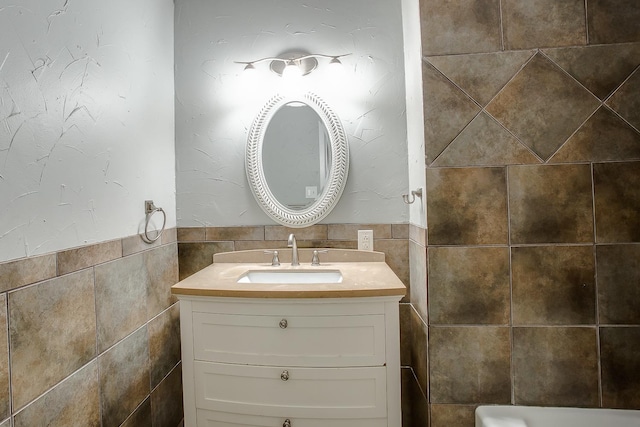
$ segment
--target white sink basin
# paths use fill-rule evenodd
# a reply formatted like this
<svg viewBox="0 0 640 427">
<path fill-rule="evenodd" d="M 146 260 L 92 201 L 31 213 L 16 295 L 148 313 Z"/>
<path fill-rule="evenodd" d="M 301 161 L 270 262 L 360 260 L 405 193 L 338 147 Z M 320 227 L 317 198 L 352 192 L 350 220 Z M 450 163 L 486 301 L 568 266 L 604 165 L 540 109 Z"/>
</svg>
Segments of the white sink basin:
<svg viewBox="0 0 640 427">
<path fill-rule="evenodd" d="M 311 284 L 334 283 L 342 283 L 342 273 L 338 270 L 251 270 L 241 275 L 237 282 L 238 283 L 278 284 Z"/>
</svg>

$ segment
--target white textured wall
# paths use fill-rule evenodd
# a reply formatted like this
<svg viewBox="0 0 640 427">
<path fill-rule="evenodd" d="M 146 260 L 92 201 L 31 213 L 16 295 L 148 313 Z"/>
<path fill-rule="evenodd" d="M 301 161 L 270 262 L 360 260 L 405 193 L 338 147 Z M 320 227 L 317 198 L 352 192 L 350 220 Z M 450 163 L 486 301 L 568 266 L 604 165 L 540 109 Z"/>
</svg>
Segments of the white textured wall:
<svg viewBox="0 0 640 427">
<path fill-rule="evenodd" d="M 409 182 L 409 191 L 422 188 L 423 194 L 422 199 L 416 198 L 414 203 L 410 205 L 410 223 L 426 228 L 426 189 L 425 158 L 424 124 L 423 103 L 421 30 L 420 19 L 419 0 L 402 0 L 402 8 L 404 39 L 405 82 L 406 88 L 407 120 L 407 135 Z"/>
<path fill-rule="evenodd" d="M 173 77 L 173 2 L 169 0 L 0 0 L 0 261 L 7 260 L 130 235 L 139 232 L 144 218 L 144 199 L 153 199 L 169 213 L 168 227 L 175 226 L 175 179 Z"/>
<path fill-rule="evenodd" d="M 322 66 L 304 78 L 303 89 L 317 93 L 338 113 L 345 128 L 350 146 L 351 164 L 347 186 L 339 204 L 323 223 L 348 223 L 361 222 L 400 223 L 408 221 L 408 209 L 399 195 L 408 191 L 407 155 L 401 5 L 400 1 L 342 0 L 218 0 L 214 1 L 176 0 L 176 137 L 178 226 L 215 226 L 273 224 L 254 200 L 245 177 L 244 154 L 247 134 L 253 119 L 264 103 L 277 92 L 283 90 L 282 79 L 267 71 L 268 64 L 260 64 L 258 81 L 246 81 L 241 72 L 243 67 L 233 61 L 248 61 L 295 49 L 328 54 L 352 53 L 343 59 L 344 73 L 340 79 L 330 77 Z"/>
</svg>

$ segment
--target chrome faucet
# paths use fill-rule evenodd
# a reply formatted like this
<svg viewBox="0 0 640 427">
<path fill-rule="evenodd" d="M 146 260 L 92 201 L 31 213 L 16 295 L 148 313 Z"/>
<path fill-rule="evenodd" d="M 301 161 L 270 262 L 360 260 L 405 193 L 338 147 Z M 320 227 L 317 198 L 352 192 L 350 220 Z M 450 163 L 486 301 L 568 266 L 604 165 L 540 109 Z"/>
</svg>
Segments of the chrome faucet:
<svg viewBox="0 0 640 427">
<path fill-rule="evenodd" d="M 289 235 L 288 240 L 288 247 L 292 247 L 292 261 L 291 265 L 294 266 L 299 266 L 298 250 L 297 245 L 296 239 L 293 233 Z"/>
</svg>

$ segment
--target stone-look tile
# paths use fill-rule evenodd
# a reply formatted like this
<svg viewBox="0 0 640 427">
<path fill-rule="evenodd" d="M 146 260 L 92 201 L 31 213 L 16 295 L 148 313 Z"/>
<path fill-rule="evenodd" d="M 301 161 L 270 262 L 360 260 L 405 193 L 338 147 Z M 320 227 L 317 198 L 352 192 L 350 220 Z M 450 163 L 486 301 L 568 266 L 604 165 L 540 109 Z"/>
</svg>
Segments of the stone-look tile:
<svg viewBox="0 0 640 427">
<path fill-rule="evenodd" d="M 293 233 L 298 241 L 303 240 L 326 240 L 328 237 L 328 226 L 320 224 L 302 228 L 292 228 L 281 226 L 265 226 L 265 240 L 287 240 L 289 235 Z"/>
<path fill-rule="evenodd" d="M 177 301 L 177 298 L 171 294 L 171 286 L 178 282 L 178 257 L 177 244 L 170 244 L 144 253 L 144 259 L 145 269 L 147 273 L 147 319 L 151 319 Z"/>
<path fill-rule="evenodd" d="M 166 244 L 173 243 L 177 242 L 177 229 L 175 228 L 171 228 L 169 229 L 165 229 L 164 233 L 162 235 L 161 239 L 161 244 Z"/>
<path fill-rule="evenodd" d="M 452 405 L 434 404 L 430 406 L 431 420 L 431 427 L 475 427 L 475 410 L 478 405 Z"/>
<path fill-rule="evenodd" d="M 152 419 L 154 427 L 174 427 L 179 425 L 183 417 L 182 380 L 182 376 L 181 365 L 179 365 L 169 374 L 151 394 Z"/>
<path fill-rule="evenodd" d="M 429 63 L 423 63 L 423 98 L 429 101 L 424 103 L 424 120 L 425 152 L 428 164 L 434 161 L 446 147 L 459 133 L 480 111 L 480 107 L 470 98 L 448 80 Z"/>
<path fill-rule="evenodd" d="M 147 328 L 143 327 L 98 357 L 100 382 L 100 394 L 102 421 L 102 427 L 119 426 L 138 406 L 150 392 L 149 361 L 149 341 Z"/>
<path fill-rule="evenodd" d="M 177 236 L 178 242 L 179 242 L 205 241 L 206 231 L 205 227 L 183 227 L 177 229 Z"/>
<path fill-rule="evenodd" d="M 171 293 L 170 287 L 178 281 L 177 244 L 170 244 L 101 265 L 95 268 L 97 326 L 98 330 L 98 351 L 103 351 L 170 306 L 176 299 Z"/>
<path fill-rule="evenodd" d="M 437 167 L 458 166 L 496 166 L 514 164 L 539 164 L 540 160 L 496 121 L 485 113 L 481 113 L 465 128 L 443 152 L 431 166 Z"/>
<path fill-rule="evenodd" d="M 7 299 L 6 298 L 6 294 L 0 294 L 0 419 L 4 419 L 10 416 L 10 398 L 9 375 L 9 358 L 8 335 Z"/>
<path fill-rule="evenodd" d="M 426 237 L 427 233 L 427 229 L 410 223 L 409 230 L 409 239 L 414 242 L 422 246 L 427 246 L 427 241 Z"/>
<path fill-rule="evenodd" d="M 568 76 L 557 66 L 541 54 L 537 54 L 496 97 L 488 106 L 486 110 L 544 160 L 549 158 L 599 106 L 597 98 Z"/>
<path fill-rule="evenodd" d="M 428 401 L 422 392 L 415 378 L 411 368 L 401 368 L 401 394 L 402 416 L 402 427 L 428 427 Z"/>
<path fill-rule="evenodd" d="M 392 238 L 392 228 L 391 224 L 328 224 L 328 240 L 358 240 L 358 230 L 372 230 L 373 232 L 374 239 L 388 239 Z"/>
<path fill-rule="evenodd" d="M 4 421 L 5 422 L 0 423 L 0 427 L 11 427 L 11 419 L 8 419 Z"/>
<path fill-rule="evenodd" d="M 291 262 L 291 248 L 287 248 L 287 240 L 240 240 L 232 243 L 236 251 L 242 251 L 254 249 L 276 249 L 280 250 L 280 262 Z M 358 249 L 358 242 L 355 240 L 298 240 L 298 248 L 312 248 L 345 249 Z M 383 249 L 377 247 L 378 243 L 384 246 L 384 241 L 403 241 L 400 239 L 376 239 L 374 235 L 374 251 L 383 251 Z M 320 262 L 322 262 L 322 255 L 320 255 Z"/>
<path fill-rule="evenodd" d="M 97 323 L 97 336 L 98 352 L 102 352 L 141 326 L 147 321 L 148 281 L 148 275 L 145 263 L 145 255 L 141 253 L 95 267 L 95 292 Z"/>
<path fill-rule="evenodd" d="M 470 325 L 489 324 L 505 325 L 509 323 L 510 315 L 509 252 L 508 248 L 483 247 L 479 248 L 443 247 L 429 247 L 429 312 L 430 324 L 443 324 L 447 325 L 460 324 Z"/>
<path fill-rule="evenodd" d="M 409 224 L 391 224 L 391 238 L 396 239 L 408 239 L 409 237 Z M 374 233 L 374 237 L 375 239 L 375 235 Z"/>
<path fill-rule="evenodd" d="M 234 242 L 194 242 L 192 243 L 178 243 L 179 277 L 180 281 L 213 263 L 214 253 L 229 252 L 234 250 Z M 238 248 L 237 250 L 242 250 Z"/>
<path fill-rule="evenodd" d="M 11 356 L 11 376 L 13 407 L 19 409 L 94 358 L 96 354 L 96 325 L 93 274 L 91 268 L 83 271 L 48 281 L 12 292 L 8 297 L 9 328 Z"/>
<path fill-rule="evenodd" d="M 148 397 L 135 411 L 120 427 L 152 427 L 151 397 Z"/>
<path fill-rule="evenodd" d="M 267 240 L 265 241 L 238 241 L 233 243 L 236 251 L 256 249 L 281 249 L 281 263 L 283 260 L 282 256 L 290 260 L 289 255 L 292 249 L 287 247 L 287 240 L 277 241 Z M 347 249 L 357 249 L 357 240 L 298 240 L 298 248 L 324 248 Z M 378 250 L 375 246 L 377 241 L 374 238 L 374 250 Z"/>
<path fill-rule="evenodd" d="M 98 377 L 98 365 L 95 360 L 59 384 L 21 411 L 16 414 L 14 421 L 14 427 L 31 427 L 36 426 L 63 427 L 76 425 L 101 427 Z"/>
<path fill-rule="evenodd" d="M 159 247 L 162 243 L 161 239 L 156 240 L 151 243 L 147 243 L 142 239 L 142 235 L 136 235 L 134 236 L 130 236 L 122 239 L 122 256 L 128 256 L 140 252 L 153 248 Z"/>
<path fill-rule="evenodd" d="M 607 102 L 608 105 L 638 130 L 640 130 L 640 70 L 637 70 L 614 94 Z"/>
<path fill-rule="evenodd" d="M 519 51 L 464 55 L 453 55 L 429 57 L 428 61 L 482 106 L 486 106 L 490 101 L 536 52 L 530 49 L 529 51 Z"/>
<path fill-rule="evenodd" d="M 427 248 L 409 240 L 409 258 L 410 280 L 407 299 L 412 303 L 418 313 L 426 322 L 428 321 L 427 294 Z"/>
<path fill-rule="evenodd" d="M 400 334 L 400 346 L 401 366 L 411 366 L 412 360 L 412 330 L 411 332 L 413 311 L 411 304 L 407 303 L 400 303 L 399 306 Z"/>
<path fill-rule="evenodd" d="M 602 100 L 606 99 L 612 92 L 624 82 L 640 63 L 640 43 L 626 44 L 547 49 L 543 51 L 546 55 Z"/>
<path fill-rule="evenodd" d="M 425 394 L 427 395 L 429 378 L 428 365 L 428 349 L 427 345 L 428 339 L 428 327 L 427 325 L 414 310 L 411 310 L 411 326 L 410 330 L 411 336 L 411 365 L 419 385 Z"/>
<path fill-rule="evenodd" d="M 640 345 L 640 327 L 605 327 L 600 329 L 601 364 L 602 374 L 602 402 L 604 408 L 640 409 Z"/>
<path fill-rule="evenodd" d="M 236 251 L 240 251 L 258 249 L 279 249 L 281 255 L 291 250 L 292 249 L 287 247 L 287 240 L 274 241 L 276 240 L 262 240 L 260 241 L 238 241 L 233 243 L 234 249 Z M 182 273 L 182 264 L 180 264 L 181 271 Z M 298 242 L 299 247 L 302 242 Z"/>
<path fill-rule="evenodd" d="M 119 239 L 113 241 L 109 241 L 62 251 L 57 253 L 58 275 L 62 275 L 107 262 L 122 257 L 122 241 Z"/>
<path fill-rule="evenodd" d="M 640 242 L 640 162 L 629 162 L 625 163 L 604 163 L 594 164 L 594 182 L 596 229 L 597 242 L 602 243 L 625 242 Z"/>
<path fill-rule="evenodd" d="M 546 246 L 544 247 L 526 247 L 512 248 L 513 323 L 519 325 L 568 325 L 587 324 L 596 325 L 596 295 L 593 246 Z"/>
<path fill-rule="evenodd" d="M 157 240 L 151 243 L 146 243 L 142 238 L 143 234 L 136 235 L 127 237 L 122 239 L 122 249 L 123 253 L 122 256 L 128 256 L 136 253 L 154 248 L 171 243 L 175 243 L 177 240 L 177 231 L 174 227 L 170 229 L 165 229 L 161 237 Z"/>
<path fill-rule="evenodd" d="M 427 194 L 428 240 L 430 245 L 463 245 L 504 244 L 508 242 L 507 205 L 507 192 L 505 172 L 504 168 L 463 168 L 459 169 L 427 169 Z"/>
<path fill-rule="evenodd" d="M 420 4 L 423 55 L 455 54 L 500 51 L 502 47 L 500 28 L 500 0 L 460 0 L 454 3 L 446 0 L 422 0 Z"/>
<path fill-rule="evenodd" d="M 0 292 L 4 292 L 13 289 L 40 281 L 56 277 L 56 253 L 28 258 L 26 258 L 0 264 Z"/>
<path fill-rule="evenodd" d="M 393 239 L 374 240 L 374 250 L 385 253 L 385 261 L 406 287 L 410 287 L 409 258 L 409 244 L 407 240 Z"/>
<path fill-rule="evenodd" d="M 508 171 L 511 232 L 511 242 L 528 244 L 543 243 L 593 243 L 593 208 L 591 184 L 591 170 L 589 165 L 543 165 L 541 166 L 509 166 Z"/>
<path fill-rule="evenodd" d="M 609 109 L 605 107 L 601 107 L 565 144 L 550 160 L 550 163 L 565 163 L 587 161 L 591 162 L 613 160 L 627 160 L 640 159 L 640 132 L 635 130 Z"/>
<path fill-rule="evenodd" d="M 596 247 L 599 315 L 600 324 L 615 324 L 619 325 L 626 324 L 640 324 L 640 273 L 640 245 L 600 245 Z"/>
<path fill-rule="evenodd" d="M 151 389 L 155 388 L 160 382 L 177 364 L 180 360 L 181 356 L 180 326 L 179 311 L 179 304 L 175 304 L 170 308 L 148 323 L 149 335 L 149 348 Z"/>
<path fill-rule="evenodd" d="M 513 352 L 515 405 L 564 406 L 591 407 L 598 406 L 598 362 L 596 328 L 542 327 L 536 328 L 513 328 Z"/>
<path fill-rule="evenodd" d="M 461 403 L 508 404 L 511 399 L 510 360 L 510 336 L 508 327 L 429 327 L 430 398 L 431 403 Z"/>
<path fill-rule="evenodd" d="M 507 50 L 559 46 L 586 45 L 585 3 L 583 0 L 531 0 L 527 1 L 511 0 L 502 0 L 502 12 L 505 46 Z"/>
<path fill-rule="evenodd" d="M 246 226 L 242 227 L 206 227 L 205 240 L 210 241 L 225 241 L 248 240 L 264 240 L 265 234 L 265 230 L 263 226 Z"/>
<path fill-rule="evenodd" d="M 637 22 L 640 22 L 640 4 L 635 0 L 588 0 L 587 5 L 589 44 L 598 44 L 640 41 L 640 27 Z"/>
</svg>

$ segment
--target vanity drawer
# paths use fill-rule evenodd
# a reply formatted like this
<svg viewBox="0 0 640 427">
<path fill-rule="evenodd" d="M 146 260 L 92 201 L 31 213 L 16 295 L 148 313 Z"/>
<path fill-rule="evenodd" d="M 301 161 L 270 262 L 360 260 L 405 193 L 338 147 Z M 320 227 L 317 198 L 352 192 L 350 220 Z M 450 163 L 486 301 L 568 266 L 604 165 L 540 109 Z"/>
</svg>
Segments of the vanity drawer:
<svg viewBox="0 0 640 427">
<path fill-rule="evenodd" d="M 335 368 L 313 368 L 250 366 L 223 364 L 204 362 L 196 362 L 194 367 L 196 407 L 200 409 L 241 414 L 272 417 L 337 418 L 378 418 L 386 416 L 386 369 L 381 367 Z"/>
<path fill-rule="evenodd" d="M 196 360 L 228 363 L 275 366 L 302 366 L 325 367 L 352 366 L 382 366 L 385 362 L 385 318 L 383 314 L 376 315 L 304 316 L 236 315 L 193 312 L 194 354 Z"/>
<path fill-rule="evenodd" d="M 201 410 L 197 410 L 197 423 L 198 427 L 281 427 L 285 425 L 285 421 L 289 420 L 291 427 L 388 427 L 386 418 L 368 419 L 317 419 L 290 417 L 269 417 L 234 414 Z"/>
</svg>

